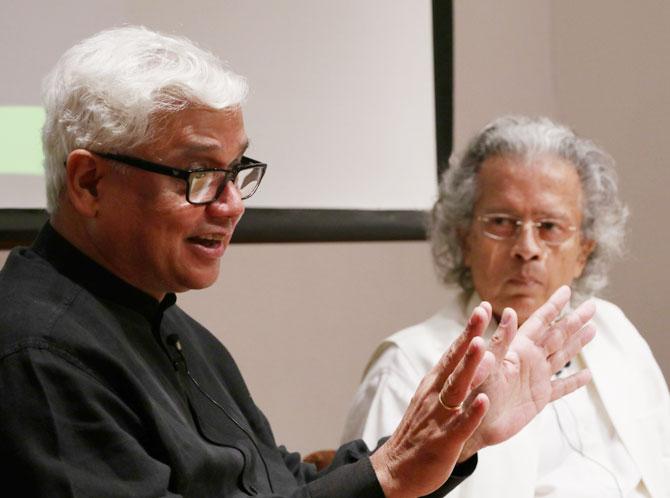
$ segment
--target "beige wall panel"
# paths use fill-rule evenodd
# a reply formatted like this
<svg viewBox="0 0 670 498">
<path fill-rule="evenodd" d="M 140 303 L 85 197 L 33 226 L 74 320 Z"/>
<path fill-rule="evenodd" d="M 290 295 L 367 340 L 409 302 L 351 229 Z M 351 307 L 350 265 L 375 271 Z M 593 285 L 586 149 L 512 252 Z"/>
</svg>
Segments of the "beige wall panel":
<svg viewBox="0 0 670 498">
<path fill-rule="evenodd" d="M 549 3 L 545 1 L 529 0 L 509 0 L 502 2 L 495 0 L 454 0 L 454 145 L 456 151 L 460 151 L 474 133 L 494 117 L 509 113 L 539 115 L 554 115 L 556 107 L 550 58 L 551 36 L 550 28 L 551 24 Z"/>
<path fill-rule="evenodd" d="M 557 97 L 560 118 L 571 124 L 581 133 L 594 139 L 617 159 L 622 196 L 630 208 L 628 255 L 611 271 L 611 284 L 605 294 L 619 305 L 647 339 L 664 371 L 666 379 L 670 378 L 670 337 L 665 316 L 670 292 L 670 266 L 667 261 L 670 248 L 670 233 L 664 221 L 670 211 L 670 169 L 667 164 L 670 153 L 670 58 L 667 51 L 670 46 L 670 3 L 662 0 L 651 0 L 637 3 L 623 0 L 592 0 L 588 1 L 552 1 L 552 25 Z"/>
</svg>

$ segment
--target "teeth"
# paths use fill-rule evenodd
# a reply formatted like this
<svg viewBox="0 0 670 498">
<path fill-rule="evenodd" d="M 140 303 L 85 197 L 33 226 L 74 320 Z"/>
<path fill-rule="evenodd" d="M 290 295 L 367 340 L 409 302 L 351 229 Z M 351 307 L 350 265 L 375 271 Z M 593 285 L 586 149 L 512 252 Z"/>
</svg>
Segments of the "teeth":
<svg viewBox="0 0 670 498">
<path fill-rule="evenodd" d="M 225 235 L 219 234 L 209 234 L 205 235 L 199 236 L 197 237 L 204 240 L 213 241 L 219 241 L 223 240 L 224 236 Z"/>
</svg>

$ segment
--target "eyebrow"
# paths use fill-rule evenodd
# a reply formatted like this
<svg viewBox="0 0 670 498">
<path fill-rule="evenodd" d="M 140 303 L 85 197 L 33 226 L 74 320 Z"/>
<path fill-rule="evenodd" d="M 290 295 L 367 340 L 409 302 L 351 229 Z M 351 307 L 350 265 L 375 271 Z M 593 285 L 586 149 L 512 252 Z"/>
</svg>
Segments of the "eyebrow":
<svg viewBox="0 0 670 498">
<path fill-rule="evenodd" d="M 569 220 L 571 217 L 568 211 L 555 212 L 550 212 L 546 210 L 540 210 L 532 214 L 534 218 L 565 219 Z M 516 218 L 521 218 L 518 212 L 509 209 L 499 208 L 493 208 L 484 210 L 484 215 L 498 214 L 502 214 Z"/>
</svg>

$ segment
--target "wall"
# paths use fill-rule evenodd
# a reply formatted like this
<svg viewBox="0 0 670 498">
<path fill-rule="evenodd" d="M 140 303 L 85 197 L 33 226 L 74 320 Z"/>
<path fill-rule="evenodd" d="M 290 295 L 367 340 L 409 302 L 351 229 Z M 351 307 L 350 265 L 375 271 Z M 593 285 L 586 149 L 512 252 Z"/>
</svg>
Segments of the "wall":
<svg viewBox="0 0 670 498">
<path fill-rule="evenodd" d="M 455 0 L 454 5 L 454 149 L 458 152 L 465 146 L 472 135 L 493 118 L 505 114 L 554 115 L 557 105 L 554 89 L 552 62 L 548 55 L 552 50 L 550 2 L 533 0 L 508 0 L 503 3 L 492 0 Z"/>
</svg>

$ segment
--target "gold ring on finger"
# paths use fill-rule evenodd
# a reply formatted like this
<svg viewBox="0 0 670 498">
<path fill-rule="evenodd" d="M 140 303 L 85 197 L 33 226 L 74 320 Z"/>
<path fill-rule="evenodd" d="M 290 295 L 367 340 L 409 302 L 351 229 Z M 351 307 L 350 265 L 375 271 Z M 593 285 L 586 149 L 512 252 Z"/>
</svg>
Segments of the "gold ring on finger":
<svg viewBox="0 0 670 498">
<path fill-rule="evenodd" d="M 441 404 L 443 408 L 449 412 L 452 412 L 461 410 L 463 405 L 463 402 L 460 403 L 456 405 L 452 405 L 448 404 L 442 399 L 443 391 L 440 391 L 438 398 L 439 403 Z"/>
</svg>

